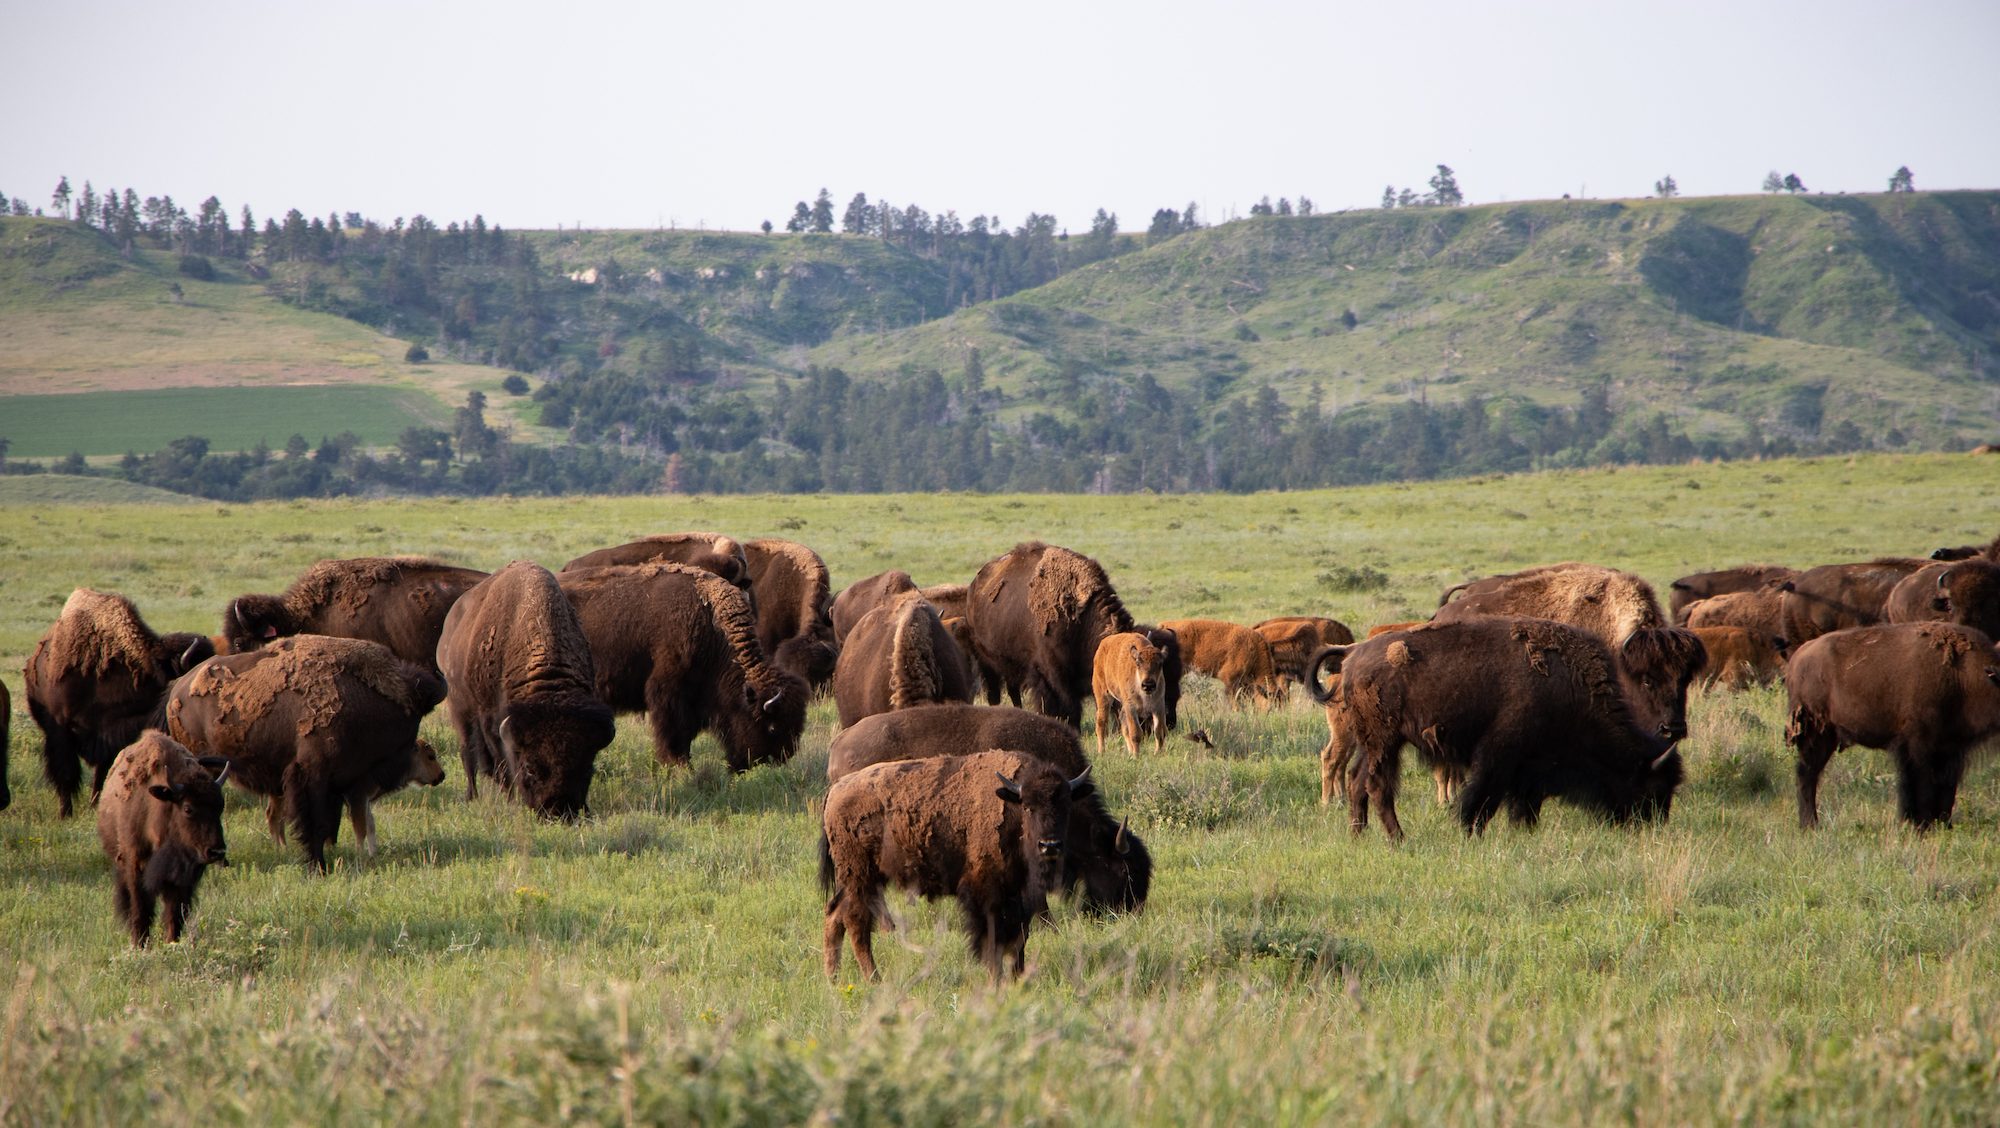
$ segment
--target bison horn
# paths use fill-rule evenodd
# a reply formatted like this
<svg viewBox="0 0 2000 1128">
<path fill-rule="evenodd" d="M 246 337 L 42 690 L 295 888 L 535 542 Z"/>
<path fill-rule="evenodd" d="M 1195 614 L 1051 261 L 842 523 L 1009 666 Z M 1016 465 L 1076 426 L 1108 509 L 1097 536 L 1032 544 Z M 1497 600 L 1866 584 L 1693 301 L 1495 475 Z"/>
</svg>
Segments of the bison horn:
<svg viewBox="0 0 2000 1128">
<path fill-rule="evenodd" d="M 1121 855 L 1129 853 L 1130 847 L 1128 841 L 1129 816 L 1122 820 L 1114 837 L 1114 849 Z"/>
<path fill-rule="evenodd" d="M 180 664 L 185 670 L 200 644 L 199 638 L 196 642 L 191 642 L 189 646 L 183 653 L 180 658 Z"/>
<path fill-rule="evenodd" d="M 219 786 L 227 780 L 231 770 L 232 764 L 225 760 L 215 778 L 215 783 Z"/>
<path fill-rule="evenodd" d="M 1663 766 L 1670 756 L 1674 755 L 1674 749 L 1670 747 L 1653 760 L 1649 766 L 1649 770 L 1657 771 Z"/>
<path fill-rule="evenodd" d="M 1949 569 L 1939 571 L 1936 587 L 1940 590 L 1946 589 Z"/>
<path fill-rule="evenodd" d="M 770 710 L 779 702 L 783 695 L 782 689 L 778 692 L 773 694 L 772 697 L 763 703 L 762 709 L 767 712 Z"/>
<path fill-rule="evenodd" d="M 1000 781 L 1004 789 L 1017 797 L 1022 793 L 1019 784 L 1008 777 L 1003 773 L 996 771 L 996 776 Z"/>
<path fill-rule="evenodd" d="M 1070 792 L 1074 793 L 1088 785 L 1088 780 L 1090 769 L 1086 766 L 1078 776 L 1068 781 L 1067 785 Z"/>
</svg>

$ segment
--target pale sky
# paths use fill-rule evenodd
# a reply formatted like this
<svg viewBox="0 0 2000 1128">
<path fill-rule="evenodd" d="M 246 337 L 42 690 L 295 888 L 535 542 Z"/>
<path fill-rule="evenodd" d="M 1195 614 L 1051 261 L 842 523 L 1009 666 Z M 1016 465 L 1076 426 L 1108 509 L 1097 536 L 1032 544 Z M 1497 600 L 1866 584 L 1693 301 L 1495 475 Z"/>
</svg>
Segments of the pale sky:
<svg viewBox="0 0 2000 1128">
<path fill-rule="evenodd" d="M 1142 231 L 1156 208 L 1196 201 L 1210 221 L 1245 212 L 1262 196 L 1309 196 L 1320 210 L 1375 206 L 1386 183 L 1422 190 L 1439 162 L 1453 166 L 1468 202 L 1645 194 L 1668 173 L 1686 195 L 1754 193 L 1767 170 L 1798 173 L 1811 190 L 1880 191 L 1897 165 L 1911 166 L 1919 189 L 2000 187 L 2000 2 L 1989 0 L 1583 3 L 1041 2 L 975 5 L 887 0 L 858 4 L 566 2 L 101 2 L 83 6 L 4 0 L 9 64 L 0 74 L 0 190 L 46 208 L 58 176 L 172 197 L 189 210 L 211 193 L 262 218 L 295 206 L 310 215 L 355 211 L 384 220 L 421 212 L 442 223 L 479 214 L 506 227 L 781 227 L 795 202 L 828 187 L 840 209 L 853 194 L 1018 223 L 1035 209 L 1080 232 L 1100 206 Z"/>
</svg>

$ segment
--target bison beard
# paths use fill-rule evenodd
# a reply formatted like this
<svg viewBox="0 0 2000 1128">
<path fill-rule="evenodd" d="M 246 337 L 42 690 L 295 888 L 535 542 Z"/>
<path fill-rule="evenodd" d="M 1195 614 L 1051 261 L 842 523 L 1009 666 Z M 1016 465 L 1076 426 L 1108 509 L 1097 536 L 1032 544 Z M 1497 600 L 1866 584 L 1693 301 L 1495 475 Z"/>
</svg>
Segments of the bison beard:
<svg viewBox="0 0 2000 1128">
<path fill-rule="evenodd" d="M 850 938 L 863 975 L 878 978 L 872 950 L 872 929 L 888 919 L 882 893 L 890 883 L 930 900 L 951 895 L 958 900 L 971 949 L 998 982 L 1006 964 L 1017 979 L 1025 969 L 1025 947 L 1032 919 L 1046 908 L 1046 897 L 1060 879 L 1072 803 L 1094 790 L 1084 775 L 1068 780 L 1048 764 L 1017 753 L 993 752 L 873 765 L 831 786 L 823 813 L 820 883 L 829 894 L 823 939 L 826 974 L 837 979 L 843 940 Z"/>
<path fill-rule="evenodd" d="M 1426 764 L 1456 766 L 1466 774 L 1458 799 L 1458 817 L 1468 833 L 1479 832 L 1504 805 L 1513 823 L 1533 826 L 1547 797 L 1560 797 L 1619 822 L 1666 817 L 1683 772 L 1671 743 L 1642 729 L 1631 714 L 1618 664 L 1604 644 L 1580 629 L 1542 619 L 1476 618 L 1384 635 L 1356 646 L 1327 648 L 1310 671 L 1314 699 L 1336 705 L 1339 733 L 1361 756 L 1346 782 L 1351 829 L 1364 831 L 1371 797 L 1380 809 L 1384 831 L 1395 841 L 1403 836 L 1394 806 L 1402 746 L 1413 743 Z M 1318 682 L 1323 668 L 1341 674 L 1336 689 L 1327 689 Z"/>
</svg>

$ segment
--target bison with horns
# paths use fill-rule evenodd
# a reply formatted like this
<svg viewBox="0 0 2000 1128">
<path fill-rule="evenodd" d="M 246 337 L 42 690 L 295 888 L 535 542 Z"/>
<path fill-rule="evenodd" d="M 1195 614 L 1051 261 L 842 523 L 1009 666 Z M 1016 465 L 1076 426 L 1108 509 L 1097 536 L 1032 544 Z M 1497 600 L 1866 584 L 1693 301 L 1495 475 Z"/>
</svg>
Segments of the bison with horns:
<svg viewBox="0 0 2000 1128">
<path fill-rule="evenodd" d="M 939 701 L 972 702 L 970 665 L 933 607 L 912 590 L 862 616 L 847 636 L 837 659 L 832 685 L 841 726 L 850 726 L 867 716 Z"/>
<path fill-rule="evenodd" d="M 823 559 L 812 549 L 796 542 L 773 538 L 761 538 L 745 543 L 758 642 L 777 667 L 799 678 L 815 690 L 829 683 L 838 654 L 832 624 L 830 575 Z"/>
<path fill-rule="evenodd" d="M 326 560 L 313 565 L 281 595 L 251 594 L 238 597 L 225 609 L 222 632 L 231 653 L 247 652 L 283 636 L 310 634 L 366 640 L 386 647 L 400 659 L 435 670 L 436 648 L 446 615 L 461 594 L 486 578 L 487 573 L 419 557 L 398 556 Z"/>
<path fill-rule="evenodd" d="M 79 587 L 72 593 L 57 620 L 39 640 L 24 670 L 24 693 L 29 713 L 44 734 L 44 773 L 58 795 L 60 817 L 70 817 L 81 782 L 81 764 L 94 768 L 91 801 L 96 802 L 115 756 L 141 734 L 175 678 L 215 653 L 213 644 L 205 635 L 177 633 L 157 636 L 140 617 L 132 602 L 122 596 Z"/>
<path fill-rule="evenodd" d="M 758 642 L 754 617 L 746 594 L 707 571 L 661 562 L 564 572 L 557 578 L 576 611 L 591 651 L 598 697 L 616 711 L 645 711 L 651 725 L 656 759 L 663 763 L 687 763 L 693 738 L 706 727 L 716 728 L 732 771 L 747 771 L 754 763 L 786 761 L 795 750 L 805 722 L 809 690 L 802 681 L 773 664 Z"/>
<path fill-rule="evenodd" d="M 1047 894 L 1060 886 L 1073 803 L 1093 792 L 1086 775 L 1068 779 L 1047 763 L 1017 752 L 991 752 L 876 764 L 842 778 L 829 789 L 823 813 L 820 882 L 829 895 L 823 939 L 826 974 L 837 978 L 843 939 L 849 937 L 863 975 L 877 978 L 871 940 L 876 923 L 889 921 L 882 893 L 891 883 L 929 899 L 955 897 L 973 950 L 997 982 L 1005 962 L 1017 978 L 1025 970 L 1025 948 L 1031 920 L 1045 910 Z"/>
<path fill-rule="evenodd" d="M 224 803 L 221 784 L 230 772 L 227 762 L 213 758 L 197 759 L 183 746 L 160 731 L 149 729 L 117 755 L 96 815 L 100 843 L 113 868 L 115 913 L 128 926 L 134 947 L 148 944 L 158 901 L 166 900 L 166 937 L 169 943 L 179 940 L 207 865 L 228 865 L 222 822 Z"/>
<path fill-rule="evenodd" d="M 1468 833 L 1481 831 L 1504 805 L 1513 823 L 1533 826 L 1547 797 L 1559 797 L 1601 813 L 1615 822 L 1666 817 L 1684 769 L 1670 741 L 1639 721 L 1631 704 L 1634 678 L 1597 637 L 1576 627 L 1543 619 L 1481 617 L 1384 634 L 1361 644 L 1325 649 L 1309 671 L 1314 699 L 1334 706 L 1340 738 L 1350 743 L 1359 762 L 1346 778 L 1350 825 L 1357 834 L 1365 829 L 1371 798 L 1380 811 L 1384 831 L 1394 840 L 1403 837 L 1394 802 L 1403 744 L 1412 744 L 1427 765 L 1457 767 L 1465 778 L 1457 797 L 1457 815 Z M 1332 690 L 1320 685 L 1322 670 L 1341 675 Z"/>
</svg>

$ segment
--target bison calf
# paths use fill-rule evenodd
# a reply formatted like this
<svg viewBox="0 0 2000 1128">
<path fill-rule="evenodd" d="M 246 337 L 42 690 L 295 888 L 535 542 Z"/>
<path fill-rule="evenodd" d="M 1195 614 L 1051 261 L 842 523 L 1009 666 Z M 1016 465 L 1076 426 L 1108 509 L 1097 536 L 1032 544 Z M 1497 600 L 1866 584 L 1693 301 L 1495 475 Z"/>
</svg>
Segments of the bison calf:
<svg viewBox="0 0 2000 1128">
<path fill-rule="evenodd" d="M 1766 685 L 1776 679 L 1784 669 L 1784 639 L 1760 634 L 1734 626 L 1688 628 L 1701 641 L 1706 658 L 1698 674 L 1700 684 L 1707 689 L 1719 683 L 1740 691 L 1754 685 Z"/>
<path fill-rule="evenodd" d="M 1093 790 L 1085 776 L 1068 779 L 1044 762 L 1019 753 L 992 751 L 970 755 L 878 764 L 841 779 L 830 788 L 823 813 L 820 884 L 829 894 L 823 940 L 826 974 L 837 978 L 843 939 L 850 937 L 858 964 L 868 978 L 878 977 L 872 950 L 872 929 L 888 917 L 882 894 L 890 883 L 929 899 L 951 896 L 958 899 L 971 948 L 997 982 L 1006 962 L 1016 977 L 1023 973 L 1029 925 L 1061 881 L 1072 802 Z"/>
<path fill-rule="evenodd" d="M 1128 632 L 1108 636 L 1099 643 L 1094 657 L 1092 686 L 1096 707 L 1097 755 L 1103 756 L 1104 736 L 1112 715 L 1116 713 L 1129 754 L 1136 756 L 1141 733 L 1152 733 L 1158 751 L 1163 751 L 1166 734 L 1164 695 L 1164 654 L 1144 633 Z"/>
<path fill-rule="evenodd" d="M 148 944 L 158 901 L 166 900 L 166 938 L 171 943 L 180 939 L 201 878 L 209 864 L 228 865 L 222 824 L 223 800 L 221 784 L 230 771 L 226 761 L 195 758 L 185 747 L 158 730 L 148 730 L 116 756 L 97 810 L 100 843 L 113 868 L 115 910 L 128 927 L 135 947 Z"/>
<path fill-rule="evenodd" d="M 1790 712 L 1787 737 L 1797 754 L 1798 808 L 1802 828 L 1818 826 L 1817 791 L 1821 775 L 1834 752 L 1853 743 L 1889 751 L 1897 766 L 1899 814 L 1920 829 L 1949 821 L 1970 750 L 2000 732 L 2000 659 L 1990 638 L 1970 628 L 1946 623 L 1884 624 L 1832 632 L 1798 647 L 1785 672 Z"/>
<path fill-rule="evenodd" d="M 1267 708 L 1275 703 L 1281 692 L 1271 645 L 1264 636 L 1253 629 L 1225 621 L 1201 619 L 1163 620 L 1160 626 L 1174 632 L 1178 639 L 1185 667 L 1219 680 L 1230 698 L 1252 697 Z"/>
</svg>

